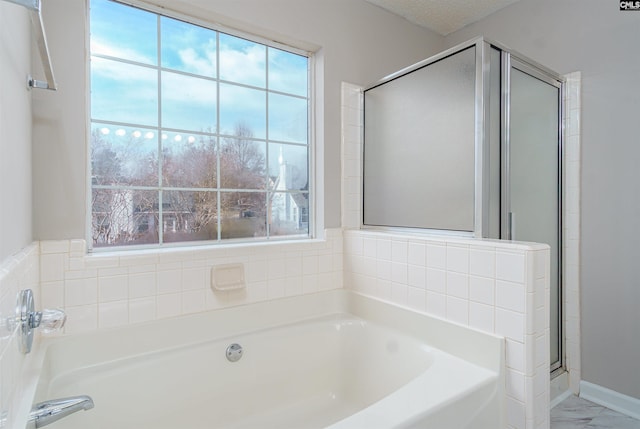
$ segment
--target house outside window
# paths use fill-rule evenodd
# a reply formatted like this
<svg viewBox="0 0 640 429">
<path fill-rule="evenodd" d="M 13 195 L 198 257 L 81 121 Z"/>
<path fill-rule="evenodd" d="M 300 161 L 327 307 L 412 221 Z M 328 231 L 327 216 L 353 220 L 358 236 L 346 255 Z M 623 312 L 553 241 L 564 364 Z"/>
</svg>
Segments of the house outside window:
<svg viewBox="0 0 640 429">
<path fill-rule="evenodd" d="M 158 246 L 176 243 L 264 240 L 278 238 L 309 237 L 310 188 L 309 83 L 310 58 L 302 52 L 211 28 L 109 0 L 90 0 L 90 66 L 91 240 L 93 248 L 120 246 Z"/>
</svg>

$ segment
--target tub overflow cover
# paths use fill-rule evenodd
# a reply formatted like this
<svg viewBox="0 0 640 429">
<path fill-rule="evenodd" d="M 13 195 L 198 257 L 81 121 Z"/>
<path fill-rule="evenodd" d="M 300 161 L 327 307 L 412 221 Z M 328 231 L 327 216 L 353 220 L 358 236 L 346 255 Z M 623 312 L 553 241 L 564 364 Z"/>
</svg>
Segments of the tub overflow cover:
<svg viewBox="0 0 640 429">
<path fill-rule="evenodd" d="M 242 346 L 236 343 L 229 345 L 226 350 L 226 355 L 227 359 L 231 362 L 237 362 L 242 356 L 243 350 Z"/>
</svg>

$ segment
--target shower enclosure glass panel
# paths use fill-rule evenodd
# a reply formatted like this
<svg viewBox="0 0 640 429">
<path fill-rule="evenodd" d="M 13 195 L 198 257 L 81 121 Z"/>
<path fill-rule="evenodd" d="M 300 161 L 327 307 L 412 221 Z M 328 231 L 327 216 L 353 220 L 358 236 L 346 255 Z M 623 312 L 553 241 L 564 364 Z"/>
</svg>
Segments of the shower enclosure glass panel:
<svg viewBox="0 0 640 429">
<path fill-rule="evenodd" d="M 511 68 L 510 79 L 510 104 L 508 178 L 504 183 L 510 188 L 504 192 L 508 197 L 507 215 L 509 230 L 503 232 L 503 238 L 521 241 L 529 241 L 549 244 L 551 248 L 550 278 L 551 282 L 550 323 L 550 360 L 553 370 L 561 365 L 560 292 L 560 265 L 559 250 L 561 242 L 560 190 L 561 178 L 560 104 L 561 94 L 560 82 L 541 76 L 535 77 L 532 70 L 514 61 Z"/>
<path fill-rule="evenodd" d="M 456 235 L 546 243 L 551 247 L 550 278 L 550 359 L 552 371 L 561 370 L 563 365 L 562 292 L 562 203 L 562 78 L 554 72 L 492 42 L 477 38 L 400 71 L 364 90 L 363 199 L 363 228 L 417 228 Z"/>
<path fill-rule="evenodd" d="M 364 208 L 364 225 L 424 228 L 463 231 L 474 231 L 475 189 L 475 107 L 476 47 L 472 46 L 371 89 L 365 91 Z"/>
</svg>

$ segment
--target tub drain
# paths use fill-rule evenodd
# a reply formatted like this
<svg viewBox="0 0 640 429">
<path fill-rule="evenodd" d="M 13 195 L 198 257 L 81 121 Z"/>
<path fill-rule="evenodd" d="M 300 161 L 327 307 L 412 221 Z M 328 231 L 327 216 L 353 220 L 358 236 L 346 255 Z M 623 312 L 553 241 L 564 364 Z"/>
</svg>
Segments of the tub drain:
<svg viewBox="0 0 640 429">
<path fill-rule="evenodd" d="M 228 361 L 233 362 L 237 362 L 242 356 L 243 350 L 242 346 L 236 343 L 229 345 L 226 350 L 226 356 Z"/>
</svg>

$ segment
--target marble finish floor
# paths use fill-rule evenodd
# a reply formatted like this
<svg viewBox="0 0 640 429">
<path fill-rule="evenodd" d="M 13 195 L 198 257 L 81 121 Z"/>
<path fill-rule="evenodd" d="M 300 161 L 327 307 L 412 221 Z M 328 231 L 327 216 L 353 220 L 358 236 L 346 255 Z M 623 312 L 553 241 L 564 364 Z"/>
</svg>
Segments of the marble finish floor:
<svg viewBox="0 0 640 429">
<path fill-rule="evenodd" d="M 570 396 L 551 410 L 551 429 L 640 429 L 640 421 L 591 402 L 574 396 Z"/>
</svg>

